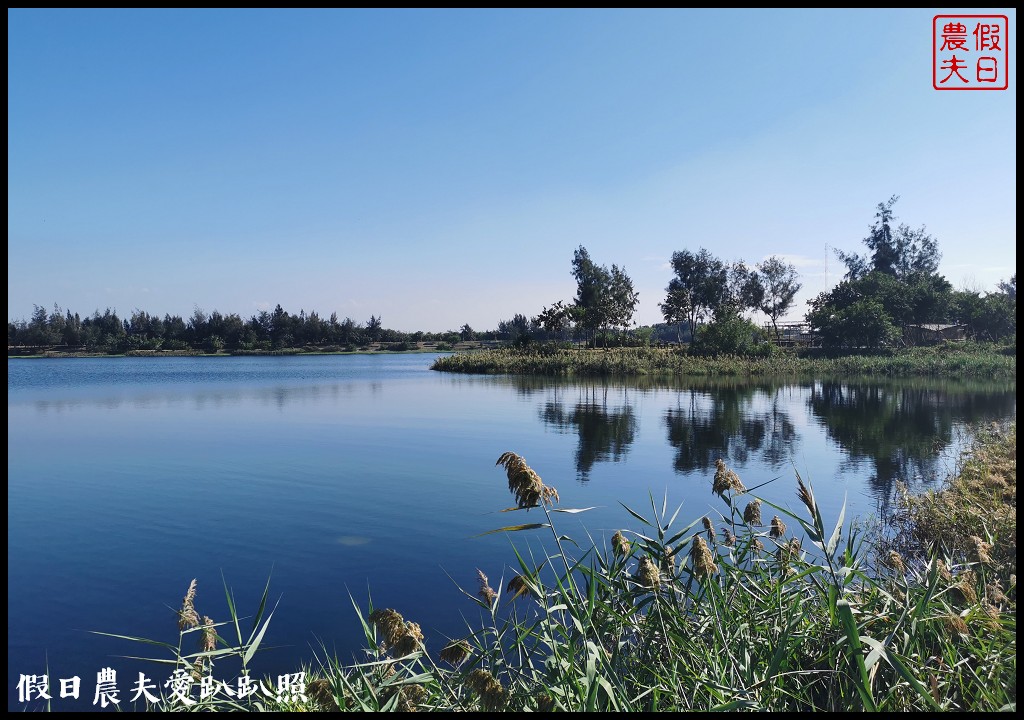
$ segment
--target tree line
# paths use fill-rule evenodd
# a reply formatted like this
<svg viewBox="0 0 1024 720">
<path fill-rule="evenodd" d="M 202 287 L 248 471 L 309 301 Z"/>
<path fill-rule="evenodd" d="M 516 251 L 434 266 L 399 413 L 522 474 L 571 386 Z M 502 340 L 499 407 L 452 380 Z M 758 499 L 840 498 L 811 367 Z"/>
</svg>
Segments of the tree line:
<svg viewBox="0 0 1024 720">
<path fill-rule="evenodd" d="M 571 272 L 577 281 L 576 299 L 546 306 L 517 337 L 522 341 L 542 333 L 575 337 L 594 345 L 622 342 L 623 337 L 646 342 L 666 327 L 674 328 L 677 343 L 687 339 L 693 352 L 711 354 L 728 353 L 751 354 L 771 351 L 770 340 L 780 338 L 779 320 L 791 311 L 801 285 L 796 267 L 775 255 L 755 264 L 724 261 L 706 249 L 674 251 L 671 258 L 672 275 L 659 306 L 667 326 L 639 331 L 630 330 L 638 296 L 624 269 L 596 265 L 582 245 L 574 253 Z M 896 221 L 893 209 L 897 195 L 877 205 L 875 219 L 863 241 L 867 253 L 835 251 L 847 269 L 842 283 L 811 300 L 804 321 L 825 348 L 887 348 L 905 343 L 913 326 L 961 325 L 965 337 L 996 342 L 1016 336 L 1015 274 L 999 284 L 997 292 L 985 293 L 970 289 L 956 290 L 938 271 L 941 256 L 936 239 L 922 226 L 917 228 Z M 771 330 L 768 334 L 748 318 L 753 311 L 767 316 Z"/>
<path fill-rule="evenodd" d="M 503 339 L 500 333 L 475 333 L 467 323 L 458 331 L 405 333 L 384 327 L 380 316 L 373 315 L 364 323 L 349 318 L 339 319 L 337 312 L 324 319 L 314 311 L 291 314 L 278 304 L 272 312 L 263 310 L 246 320 L 234 313 L 207 312 L 197 308 L 189 319 L 167 313 L 162 317 L 137 309 L 123 320 L 111 307 L 84 317 L 55 305 L 51 312 L 36 304 L 31 319 L 8 322 L 8 347 L 41 346 L 58 346 L 95 352 L 121 353 L 140 350 L 163 351 L 200 350 L 208 352 L 231 351 L 268 351 L 311 346 L 353 349 L 377 342 L 397 344 L 424 342 L 453 343 L 473 339 Z"/>
<path fill-rule="evenodd" d="M 558 300 L 531 317 L 517 313 L 509 320 L 500 320 L 495 330 L 476 332 L 466 323 L 458 331 L 405 333 L 384 328 L 380 317 L 373 315 L 365 323 L 308 313 L 290 314 L 279 305 L 271 312 L 263 310 L 246 320 L 237 314 L 207 313 L 197 308 L 189 320 L 177 315 L 155 316 L 139 309 L 123 320 L 110 308 L 83 318 L 54 304 L 52 313 L 37 305 L 30 320 L 8 322 L 9 346 L 61 346 L 108 352 L 147 350 L 263 351 L 314 346 L 352 349 L 376 342 L 401 343 L 499 340 L 522 346 L 541 341 L 582 341 L 591 345 L 644 345 L 661 340 L 688 341 L 692 351 L 703 354 L 755 354 L 771 352 L 771 336 L 780 337 L 779 321 L 792 309 L 801 284 L 795 267 L 776 255 L 750 266 L 743 261 L 725 262 L 704 248 L 676 251 L 671 256 L 672 275 L 659 306 L 666 324 L 636 328 L 633 319 L 640 297 L 624 267 L 597 264 L 582 244 L 574 252 L 570 269 L 578 287 L 572 301 Z M 1015 273 L 993 293 L 956 289 L 937 271 L 941 257 L 937 241 L 924 228 L 897 222 L 893 209 L 897 195 L 879 204 L 864 241 L 865 253 L 835 251 L 847 269 L 842 283 L 811 300 L 805 322 L 826 348 L 883 348 L 904 343 L 909 327 L 930 324 L 959 324 L 972 339 L 998 341 L 1016 336 Z M 748 317 L 757 311 L 769 319 L 770 334 Z"/>
</svg>

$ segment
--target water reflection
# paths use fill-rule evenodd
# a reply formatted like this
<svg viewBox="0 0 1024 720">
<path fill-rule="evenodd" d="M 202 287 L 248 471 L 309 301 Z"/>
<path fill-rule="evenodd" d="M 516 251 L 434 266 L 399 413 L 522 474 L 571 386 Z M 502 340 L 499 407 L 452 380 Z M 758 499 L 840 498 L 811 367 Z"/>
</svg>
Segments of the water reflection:
<svg viewBox="0 0 1024 720">
<path fill-rule="evenodd" d="M 857 471 L 864 462 L 872 467 L 866 479 L 884 506 L 892 496 L 895 481 L 927 483 L 944 476 L 945 451 L 953 446 L 958 446 L 963 439 L 957 436 L 965 427 L 1015 415 L 1015 384 L 959 383 L 917 380 L 894 382 L 858 382 L 826 381 L 814 383 L 810 388 L 807 404 L 812 416 L 824 429 L 828 438 L 839 445 L 844 451 L 843 467 Z"/>
<path fill-rule="evenodd" d="M 623 461 L 652 417 L 639 409 L 639 399 L 658 408 L 657 417 L 674 452 L 671 468 L 679 474 L 712 472 L 718 457 L 739 465 L 757 463 L 778 471 L 816 449 L 806 448 L 808 426 L 822 428 L 826 438 L 842 450 L 839 471 L 865 475 L 869 493 L 886 509 L 897 480 L 913 485 L 921 481 L 932 482 L 945 476 L 973 426 L 1016 416 L 1015 383 L 916 379 L 838 379 L 800 382 L 762 381 L 755 383 L 736 378 L 704 379 L 641 378 L 636 381 L 576 382 L 546 378 L 491 378 L 482 381 L 510 386 L 522 397 L 544 396 L 537 405 L 538 416 L 545 425 L 578 436 L 574 457 L 579 481 L 587 482 L 596 463 Z"/>
<path fill-rule="evenodd" d="M 580 482 L 587 482 L 592 468 L 596 462 L 608 461 L 617 462 L 624 459 L 636 437 L 638 422 L 626 391 L 622 391 L 622 404 L 618 406 L 610 405 L 608 399 L 609 387 L 579 386 L 580 398 L 570 405 L 556 400 L 545 402 L 539 412 L 541 420 L 548 426 L 553 426 L 562 432 L 575 432 L 579 436 L 575 459 L 577 478 Z"/>
<path fill-rule="evenodd" d="M 190 406 L 200 410 L 209 405 L 214 407 L 237 406 L 254 400 L 262 404 L 272 404 L 281 409 L 293 402 L 318 402 L 325 399 L 335 399 L 360 393 L 366 389 L 373 397 L 382 393 L 382 384 L 377 381 L 368 384 L 342 383 L 305 386 L 272 386 L 249 388 L 239 388 L 227 386 L 219 388 L 167 388 L 122 394 L 114 394 L 108 389 L 104 388 L 95 392 L 78 395 L 56 394 L 51 398 L 31 399 L 31 406 L 39 413 L 57 413 L 92 407 L 108 410 L 115 410 L 124 406 L 136 409 L 155 410 L 163 407 Z M 9 405 L 17 405 L 18 401 L 9 397 Z"/>
<path fill-rule="evenodd" d="M 711 470 L 719 457 L 734 463 L 747 463 L 755 455 L 772 468 L 778 467 L 792 457 L 798 441 L 796 428 L 785 407 L 784 388 L 767 385 L 742 385 L 731 384 L 700 388 L 695 387 L 678 393 L 674 407 L 669 407 L 664 415 L 669 444 L 675 449 L 674 470 L 684 473 Z"/>
</svg>

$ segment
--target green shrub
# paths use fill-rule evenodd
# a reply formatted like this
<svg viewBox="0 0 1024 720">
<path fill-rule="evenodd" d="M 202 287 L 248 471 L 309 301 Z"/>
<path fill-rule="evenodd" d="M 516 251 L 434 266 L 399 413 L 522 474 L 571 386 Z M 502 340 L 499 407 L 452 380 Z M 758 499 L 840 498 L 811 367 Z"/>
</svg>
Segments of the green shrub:
<svg viewBox="0 0 1024 720">
<path fill-rule="evenodd" d="M 715 357 L 722 355 L 735 355 L 755 357 L 766 357 L 772 353 L 772 345 L 767 341 L 764 330 L 745 318 L 737 316 L 730 316 L 713 321 L 699 330 L 690 348 L 691 353 L 698 356 Z"/>
</svg>

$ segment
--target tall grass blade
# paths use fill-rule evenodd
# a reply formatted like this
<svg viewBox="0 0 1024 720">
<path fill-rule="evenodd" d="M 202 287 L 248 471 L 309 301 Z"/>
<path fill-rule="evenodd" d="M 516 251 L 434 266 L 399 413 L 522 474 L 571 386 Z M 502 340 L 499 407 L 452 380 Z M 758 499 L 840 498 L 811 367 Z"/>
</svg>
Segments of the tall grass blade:
<svg viewBox="0 0 1024 720">
<path fill-rule="evenodd" d="M 870 681 L 861 650 L 860 638 L 855 619 L 849 602 L 845 600 L 838 600 L 837 608 L 849 645 L 851 658 L 859 674 L 860 682 L 855 685 L 857 691 L 867 711 L 873 712 L 878 711 L 871 693 Z"/>
</svg>

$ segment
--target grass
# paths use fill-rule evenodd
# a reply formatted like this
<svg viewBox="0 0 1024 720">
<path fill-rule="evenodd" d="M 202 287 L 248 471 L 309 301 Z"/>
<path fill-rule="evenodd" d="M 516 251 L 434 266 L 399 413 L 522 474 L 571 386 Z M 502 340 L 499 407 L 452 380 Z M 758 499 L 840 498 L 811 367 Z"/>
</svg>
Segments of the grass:
<svg viewBox="0 0 1024 720">
<path fill-rule="evenodd" d="M 790 352 L 780 352 L 764 358 L 731 356 L 703 357 L 688 354 L 684 349 L 658 348 L 621 348 L 599 349 L 538 347 L 522 349 L 507 348 L 476 352 L 462 352 L 436 359 L 432 366 L 434 370 L 462 373 L 534 375 L 577 377 L 584 376 L 629 376 L 646 375 L 755 377 L 760 376 L 870 376 L 903 377 L 926 376 L 1003 378 L 1015 377 L 1015 354 L 993 344 L 965 343 L 948 343 L 942 346 L 910 348 L 904 350 L 871 354 L 850 354 L 833 357 L 800 355 Z"/>
<path fill-rule="evenodd" d="M 764 501 L 721 461 L 707 488 L 713 507 L 704 518 L 679 528 L 667 498 L 645 509 L 622 507 L 628 523 L 606 543 L 590 538 L 580 544 L 557 531 L 557 517 L 586 510 L 559 507 L 559 497 L 521 457 L 511 452 L 498 457 L 518 509 L 541 510 L 535 521 L 493 530 L 508 533 L 536 530 L 551 534 L 550 550 L 538 557 L 515 545 L 516 575 L 496 589 L 481 570 L 477 587 L 462 590 L 484 619 L 441 648 L 425 648 L 421 626 L 392 609 L 353 604 L 366 639 L 359 661 L 321 654 L 295 673 L 256 682 L 261 691 L 244 699 L 222 695 L 196 699 L 216 663 L 231 659 L 245 671 L 270 621 L 266 588 L 253 621 L 244 630 L 227 584 L 228 623 L 216 623 L 195 611 L 193 585 L 187 590 L 179 616 L 179 644 L 159 643 L 180 679 L 179 694 L 161 696 L 160 708 L 197 710 L 306 711 L 666 711 L 752 710 L 773 711 L 995 711 L 1016 709 L 1015 426 L 983 435 L 944 490 L 905 500 L 895 535 L 884 541 L 861 532 L 858 523 L 822 516 L 810 484 L 795 475 L 799 514 Z M 196 636 L 201 640 L 197 653 L 182 650 Z"/>
</svg>

